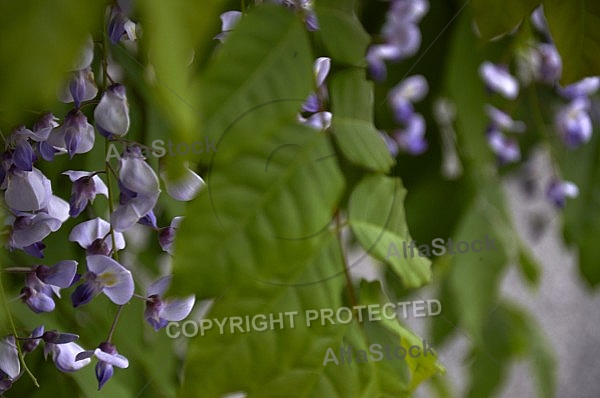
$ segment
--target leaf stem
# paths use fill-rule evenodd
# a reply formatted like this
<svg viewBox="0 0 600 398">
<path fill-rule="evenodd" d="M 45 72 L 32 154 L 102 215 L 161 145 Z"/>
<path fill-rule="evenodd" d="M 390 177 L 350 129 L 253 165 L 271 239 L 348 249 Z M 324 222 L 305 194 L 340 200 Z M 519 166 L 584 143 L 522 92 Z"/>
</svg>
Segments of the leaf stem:
<svg viewBox="0 0 600 398">
<path fill-rule="evenodd" d="M 353 308 L 357 307 L 357 300 L 355 296 L 353 286 L 350 275 L 348 269 L 346 258 L 343 246 L 341 232 L 342 229 L 341 224 L 342 226 L 339 209 L 335 214 L 337 239 L 339 243 L 340 251 L 343 262 L 344 272 L 346 282 L 349 301 Z"/>
</svg>

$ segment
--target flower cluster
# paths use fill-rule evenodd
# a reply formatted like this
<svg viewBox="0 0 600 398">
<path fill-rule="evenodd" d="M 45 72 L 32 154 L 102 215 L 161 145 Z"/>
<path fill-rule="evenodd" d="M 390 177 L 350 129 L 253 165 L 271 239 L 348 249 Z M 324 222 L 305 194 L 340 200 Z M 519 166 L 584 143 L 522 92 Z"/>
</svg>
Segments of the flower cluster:
<svg viewBox="0 0 600 398">
<path fill-rule="evenodd" d="M 387 73 L 385 61 L 391 61 L 398 62 L 404 59 L 410 58 L 416 54 L 421 44 L 421 33 L 418 26 L 419 23 L 429 9 L 429 4 L 427 0 L 392 0 L 385 24 L 382 29 L 383 43 L 373 45 L 368 49 L 366 57 L 368 63 L 369 71 L 373 79 L 377 81 L 381 81 L 385 80 Z"/>
<path fill-rule="evenodd" d="M 22 251 L 39 259 L 44 259 L 45 238 L 60 229 L 69 218 L 82 220 L 70 230 L 69 240 L 78 244 L 85 253 L 85 270 L 76 261 L 67 259 L 50 266 L 42 264 L 6 268 L 2 271 L 23 274 L 24 284 L 18 298 L 35 313 L 52 312 L 61 296 L 61 289 L 71 289 L 71 304 L 75 308 L 89 303 L 102 294 L 118 306 L 123 306 L 133 298 L 144 300 L 146 306 L 144 317 L 153 329 L 158 330 L 165 327 L 169 321 L 179 321 L 188 316 L 195 303 L 195 296 L 178 299 L 164 298 L 171 276 L 163 276 L 148 287 L 145 295 L 137 294 L 132 271 L 118 260 L 118 252 L 126 247 L 124 233 L 139 224 L 156 232 L 158 245 L 166 252 L 172 254 L 176 231 L 183 218 L 175 217 L 169 226 L 159 227 L 155 211 L 162 190 L 158 174 L 163 178 L 165 191 L 176 200 L 188 201 L 194 198 L 204 185 L 203 179 L 188 167 L 178 181 L 171 181 L 163 171 L 157 174 L 142 154 L 141 145 L 123 138 L 130 130 L 130 110 L 125 86 L 112 80 L 104 67 L 102 84 L 97 85 L 92 69 L 95 44 L 90 37 L 74 65 L 67 82 L 58 92 L 58 99 L 65 103 L 73 103 L 73 107 L 61 120 L 51 113 L 45 113 L 29 128 L 20 125 L 12 131 L 0 156 L 0 191 L 8 216 L 5 224 L 9 226 L 8 249 Z M 90 364 L 92 355 L 97 358 L 96 373 L 99 390 L 113 376 L 113 367 L 128 368 L 128 359 L 118 353 L 111 339 L 116 321 L 106 341 L 101 342 L 95 350 L 87 351 L 76 343 L 78 335 L 44 330 L 44 325 L 34 329 L 28 337 L 11 335 L 0 341 L 0 394 L 9 389 L 22 374 L 18 343 L 22 341 L 21 352 L 30 353 L 43 341 L 45 357 L 50 354 L 59 371 L 72 372 Z M 62 178 L 72 183 L 69 201 L 54 195 L 51 181 L 42 171 L 41 161 L 52 162 L 56 156 L 66 155 L 70 158 L 98 149 L 97 138 L 112 142 L 123 142 L 124 149 L 117 168 L 107 161 L 97 170 L 64 170 Z M 115 44 L 122 40 L 135 40 L 136 25 L 128 17 L 124 8 L 116 3 L 107 12 L 107 31 L 111 43 Z M 100 197 L 109 202 L 110 214 L 96 216 L 92 205 Z M 89 121 L 83 108 L 94 105 L 93 120 Z M 118 186 L 118 197 L 111 195 L 111 177 L 114 186 Z M 101 97 L 97 100 L 100 85 Z"/>
<path fill-rule="evenodd" d="M 516 69 L 518 78 L 510 73 L 508 65 L 499 65 L 486 61 L 479 67 L 479 73 L 488 91 L 499 95 L 508 100 L 514 100 L 519 97 L 521 85 L 539 84 L 549 86 L 564 101 L 557 108 L 554 118 L 554 129 L 561 142 L 569 149 L 577 148 L 591 139 L 593 127 L 590 115 L 591 101 L 590 97 L 600 89 L 600 77 L 592 76 L 562 88 L 559 83 L 562 73 L 562 59 L 555 46 L 543 12 L 543 6 L 539 6 L 531 15 L 531 22 L 538 36 L 530 41 L 516 54 Z M 490 121 L 487 130 L 487 138 L 489 146 L 496 156 L 500 165 L 521 161 L 520 149 L 516 139 L 508 137 L 507 133 L 525 133 L 526 127 L 522 121 L 515 121 L 507 113 L 488 104 L 485 108 Z M 564 207 L 567 197 L 575 198 L 578 194 L 577 186 L 556 176 L 548 183 L 546 194 L 549 201 L 558 207 Z"/>
<path fill-rule="evenodd" d="M 386 21 L 382 29 L 383 43 L 372 44 L 367 51 L 366 58 L 370 75 L 374 80 L 379 82 L 385 80 L 387 75 L 386 60 L 397 62 L 415 55 L 421 46 L 421 34 L 418 25 L 429 9 L 429 4 L 427 0 L 393 0 L 386 17 Z M 423 75 L 414 75 L 405 78 L 390 91 L 388 97 L 395 121 L 403 127 L 390 132 L 391 136 L 384 132 L 381 132 L 391 154 L 395 157 L 401 151 L 413 155 L 419 155 L 427 150 L 428 145 L 425 139 L 426 125 L 424 117 L 415 111 L 414 104 L 424 99 L 429 89 L 427 81 Z"/>
</svg>

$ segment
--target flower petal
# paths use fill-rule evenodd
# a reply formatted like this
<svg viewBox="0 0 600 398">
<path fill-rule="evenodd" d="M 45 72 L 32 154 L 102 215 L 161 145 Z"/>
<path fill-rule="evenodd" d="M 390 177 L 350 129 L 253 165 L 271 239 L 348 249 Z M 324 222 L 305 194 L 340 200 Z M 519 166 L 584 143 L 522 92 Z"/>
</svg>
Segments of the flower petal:
<svg viewBox="0 0 600 398">
<path fill-rule="evenodd" d="M 195 302 L 195 296 L 191 295 L 183 299 L 174 299 L 169 301 L 165 301 L 164 305 L 159 312 L 159 317 L 165 319 L 169 321 L 180 321 L 186 318 L 191 312 Z"/>
<path fill-rule="evenodd" d="M 170 196 L 179 201 L 189 201 L 195 198 L 200 191 L 205 185 L 204 181 L 200 176 L 187 167 L 183 175 L 179 180 L 175 181 L 169 180 L 166 172 L 161 173 L 161 177 L 165 183 L 165 189 Z"/>
<path fill-rule="evenodd" d="M 172 279 L 172 275 L 168 275 L 162 277 L 153 283 L 147 288 L 146 295 L 148 297 L 153 295 L 157 295 L 162 296 L 167 290 L 170 284 Z"/>
<path fill-rule="evenodd" d="M 10 379 L 15 379 L 20 373 L 20 362 L 14 336 L 9 336 L 0 341 L 0 370 L 6 374 Z"/>
<path fill-rule="evenodd" d="M 127 358 L 122 355 L 118 354 L 111 354 L 103 351 L 99 348 L 95 348 L 94 355 L 101 361 L 120 368 L 126 368 L 129 366 L 129 362 Z"/>
</svg>

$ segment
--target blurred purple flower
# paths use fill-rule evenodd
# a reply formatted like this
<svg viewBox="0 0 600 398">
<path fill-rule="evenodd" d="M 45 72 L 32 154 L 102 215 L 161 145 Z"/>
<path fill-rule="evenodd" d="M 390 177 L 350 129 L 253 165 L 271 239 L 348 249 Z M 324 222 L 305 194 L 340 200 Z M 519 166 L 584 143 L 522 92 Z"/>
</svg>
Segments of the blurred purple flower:
<svg viewBox="0 0 600 398">
<path fill-rule="evenodd" d="M 551 180 L 546 193 L 547 197 L 555 206 L 559 208 L 563 208 L 566 204 L 566 198 L 575 198 L 579 195 L 579 191 L 578 187 L 574 183 L 567 181 L 561 181 L 555 178 Z"/>
<path fill-rule="evenodd" d="M 479 73 L 487 88 L 492 92 L 498 93 L 508 99 L 516 99 L 519 93 L 519 84 L 516 78 L 513 77 L 508 71 L 507 67 L 495 65 L 493 63 L 485 61 L 487 62 L 482 63 L 479 69 Z"/>
<path fill-rule="evenodd" d="M 243 14 L 239 11 L 228 11 L 221 14 L 220 17 L 222 24 L 221 32 L 213 38 L 222 42 L 223 43 L 230 32 L 239 21 Z"/>
<path fill-rule="evenodd" d="M 555 125 L 561 138 L 567 147 L 571 148 L 575 148 L 589 141 L 592 135 L 592 122 L 588 113 L 590 104 L 586 98 L 579 97 L 558 111 L 555 118 Z"/>
</svg>

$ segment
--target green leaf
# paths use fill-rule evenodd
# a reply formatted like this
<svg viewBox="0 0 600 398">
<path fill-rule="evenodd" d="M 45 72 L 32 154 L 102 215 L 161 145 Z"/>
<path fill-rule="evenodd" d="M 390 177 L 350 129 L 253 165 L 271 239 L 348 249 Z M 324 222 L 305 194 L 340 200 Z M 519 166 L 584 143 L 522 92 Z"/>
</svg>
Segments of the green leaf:
<svg viewBox="0 0 600 398">
<path fill-rule="evenodd" d="M 379 175 L 367 176 L 355 189 L 350 198 L 349 207 L 349 222 L 353 232 L 363 249 L 373 257 L 390 265 L 395 273 L 400 277 L 405 286 L 412 288 L 421 286 L 427 283 L 431 279 L 430 261 L 426 258 L 416 254 L 411 259 L 410 255 L 403 256 L 403 242 L 410 242 L 411 238 L 407 227 L 403 203 L 406 192 L 400 180 Z"/>
<path fill-rule="evenodd" d="M 600 30 L 598 26 L 600 22 L 600 2 L 593 0 L 574 0 L 570 1 L 554 0 L 543 0 L 544 10 L 552 37 L 562 58 L 563 68 L 561 84 L 565 85 L 589 76 L 596 76 L 600 68 Z"/>
<path fill-rule="evenodd" d="M 237 126 L 222 137 L 219 149 L 206 180 L 208 187 L 190 207 L 176 244 L 174 291 L 195 291 L 199 297 L 214 297 L 220 295 L 233 280 L 243 274 L 266 281 L 279 282 L 304 264 L 304 260 L 313 249 L 318 237 L 331 221 L 341 195 L 344 183 L 326 136 L 304 126 L 296 125 L 281 127 L 276 124 L 266 131 L 250 131 L 251 126 Z M 255 112 L 265 115 L 262 108 Z"/>
<path fill-rule="evenodd" d="M 579 196 L 574 199 L 569 199 L 564 210 L 564 236 L 567 244 L 574 245 L 578 248 L 579 269 L 583 277 L 591 287 L 600 285 L 600 267 L 597 262 L 600 257 L 600 245 L 596 242 L 600 232 L 600 215 L 597 210 L 600 205 L 600 197 L 598 193 L 600 189 L 600 131 L 596 128 L 590 142 L 574 150 L 560 148 L 561 152 L 559 162 L 563 174 L 562 178 L 576 184 L 579 188 Z"/>
<path fill-rule="evenodd" d="M 206 120 L 200 112 L 198 97 L 190 87 L 190 82 L 194 69 L 189 67 L 190 61 L 196 52 L 202 53 L 201 45 L 204 46 L 211 41 L 212 29 L 219 22 L 218 13 L 224 0 L 212 0 L 200 2 L 192 2 L 184 0 L 175 0 L 170 2 L 167 8 L 161 0 L 151 0 L 138 3 L 144 29 L 142 41 L 148 51 L 148 60 L 152 68 L 152 72 L 146 72 L 151 76 L 150 81 L 152 99 L 157 105 L 155 109 L 160 112 L 168 127 L 161 138 L 166 139 L 168 135 L 176 143 L 184 142 L 190 144 L 196 139 L 199 126 Z M 176 156 L 168 163 L 167 172 L 174 178 L 182 172 L 184 163 L 192 158 L 191 154 Z"/>
<path fill-rule="evenodd" d="M 493 0 L 472 0 L 471 3 L 478 28 L 484 40 L 488 40 L 511 31 L 525 18 L 529 16 L 532 12 L 539 4 L 541 0 L 505 0 L 501 1 Z"/>
<path fill-rule="evenodd" d="M 56 103 L 56 95 L 58 87 L 66 79 L 88 36 L 99 28 L 105 10 L 106 2 L 101 1 L 86 3 L 74 0 L 59 0 L 51 2 L 41 2 L 33 0 L 23 1 L 4 1 L 0 3 L 0 36 L 4 38 L 0 43 L 0 54 L 3 60 L 0 64 L 0 113 L 2 120 L 10 128 L 18 124 L 26 122 L 25 117 L 30 117 L 26 110 L 44 110 Z"/>
<path fill-rule="evenodd" d="M 367 46 L 370 41 L 370 37 L 364 29 L 356 15 L 355 10 L 356 0 L 323 0 L 315 2 L 315 12 L 317 16 L 320 28 L 315 34 L 317 38 L 318 43 L 322 44 L 325 49 L 325 56 L 329 56 L 334 62 L 341 63 L 348 65 L 364 67 L 366 64 L 365 56 Z"/>
<path fill-rule="evenodd" d="M 278 124 L 288 124 L 295 120 L 297 114 L 314 85 L 312 67 L 314 59 L 303 24 L 288 10 L 276 5 L 269 4 L 255 7 L 244 16 L 227 38 L 226 42 L 219 48 L 199 81 L 195 83 L 195 89 L 201 95 L 202 115 L 207 121 L 204 126 L 203 136 L 208 136 L 210 140 L 218 140 L 232 124 L 238 123 L 238 119 L 242 119 L 250 126 L 248 141 L 253 131 L 260 131 Z M 203 154 L 200 158 L 204 161 L 209 160 L 212 154 Z M 254 112 L 261 107 L 265 113 Z"/>
<path fill-rule="evenodd" d="M 387 172 L 394 163 L 394 159 L 391 156 L 384 141 L 373 124 L 373 84 L 365 80 L 364 71 L 355 69 L 336 73 L 330 83 L 330 91 L 333 117 L 332 124 L 333 133 L 337 143 L 346 158 L 357 165 L 373 171 Z"/>
</svg>

